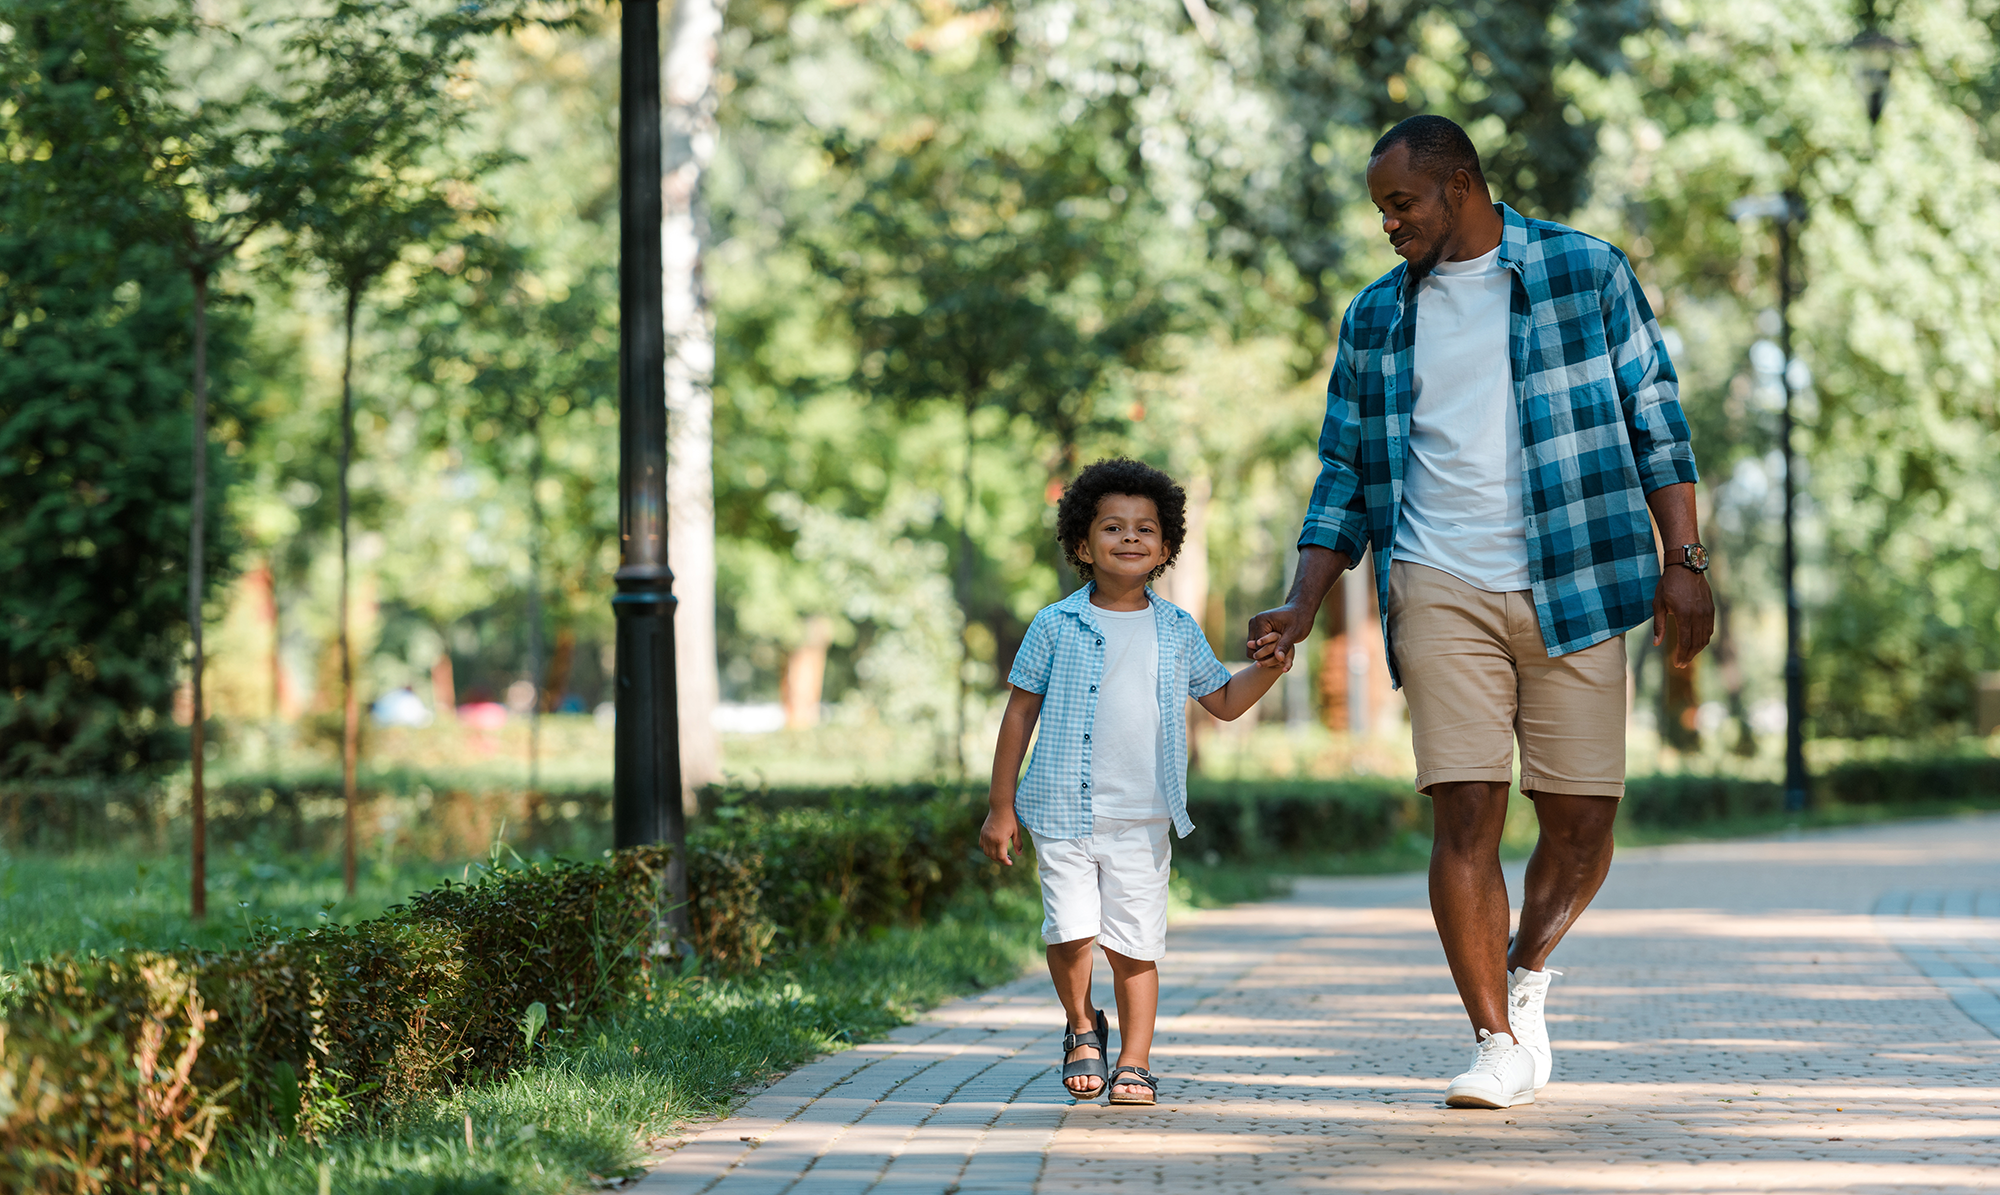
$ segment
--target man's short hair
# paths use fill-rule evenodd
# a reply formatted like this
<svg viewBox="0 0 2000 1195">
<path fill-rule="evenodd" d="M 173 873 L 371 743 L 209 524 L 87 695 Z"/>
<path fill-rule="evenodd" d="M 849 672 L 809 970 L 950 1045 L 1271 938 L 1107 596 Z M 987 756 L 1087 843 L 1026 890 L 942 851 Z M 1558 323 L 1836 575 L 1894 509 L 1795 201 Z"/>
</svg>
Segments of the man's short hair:
<svg viewBox="0 0 2000 1195">
<path fill-rule="evenodd" d="M 1066 489 L 1058 505 L 1056 533 L 1066 560 L 1085 582 L 1094 578 L 1092 566 L 1078 557 L 1078 549 L 1087 543 L 1101 500 L 1116 493 L 1149 499 L 1155 504 L 1167 558 L 1148 578 L 1155 579 L 1176 560 L 1186 538 L 1185 491 L 1169 475 L 1141 462 L 1125 458 L 1102 459 L 1082 470 Z"/>
<path fill-rule="evenodd" d="M 1407 146 L 1413 168 L 1435 179 L 1444 180 L 1460 168 L 1467 170 L 1475 182 L 1483 186 L 1485 182 L 1475 147 L 1461 126 L 1444 116 L 1426 114 L 1407 118 L 1393 127 L 1378 140 L 1370 154 L 1371 162 L 1399 144 Z"/>
</svg>

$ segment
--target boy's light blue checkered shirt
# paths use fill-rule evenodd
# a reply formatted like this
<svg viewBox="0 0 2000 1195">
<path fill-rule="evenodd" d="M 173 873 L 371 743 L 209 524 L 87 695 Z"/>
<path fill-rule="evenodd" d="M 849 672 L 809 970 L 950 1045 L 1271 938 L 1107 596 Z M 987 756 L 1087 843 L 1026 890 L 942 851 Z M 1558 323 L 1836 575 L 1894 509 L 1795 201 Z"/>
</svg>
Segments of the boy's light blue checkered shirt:
<svg viewBox="0 0 2000 1195">
<path fill-rule="evenodd" d="M 1695 459 L 1664 339 L 1624 253 L 1604 241 L 1552 222 L 1529 219 L 1498 203 L 1504 226 L 1498 259 L 1514 276 L 1509 343 L 1523 448 L 1522 476 L 1531 587 L 1544 643 L 1551 656 L 1576 651 L 1622 633 L 1647 619 L 1659 571 L 1645 494 L 1667 485 L 1698 480 Z M 1415 303 L 1402 293 L 1407 266 L 1401 264 L 1356 296 L 1343 321 L 1319 447 L 1322 464 L 1299 543 L 1347 553 L 1356 562 L 1372 546 L 1383 629 L 1393 674 L 1397 647 L 1388 637 L 1389 562 L 1401 510 L 1414 395 Z"/>
<path fill-rule="evenodd" d="M 1015 795 L 1015 814 L 1024 827 L 1048 839 L 1087 838 L 1092 832 L 1092 730 L 1105 667 L 1104 635 L 1089 600 L 1095 584 L 1089 584 L 1036 614 L 1014 659 L 1008 682 L 1019 689 L 1042 694 L 1038 738 Z M 1178 835 L 1185 838 L 1194 828 L 1186 809 L 1187 740 L 1184 701 L 1210 694 L 1228 683 L 1231 673 L 1215 656 L 1195 618 L 1149 590 L 1145 590 L 1154 616 L 1159 651 L 1157 696 L 1161 714 L 1162 740 L 1159 745 L 1158 778 Z"/>
</svg>

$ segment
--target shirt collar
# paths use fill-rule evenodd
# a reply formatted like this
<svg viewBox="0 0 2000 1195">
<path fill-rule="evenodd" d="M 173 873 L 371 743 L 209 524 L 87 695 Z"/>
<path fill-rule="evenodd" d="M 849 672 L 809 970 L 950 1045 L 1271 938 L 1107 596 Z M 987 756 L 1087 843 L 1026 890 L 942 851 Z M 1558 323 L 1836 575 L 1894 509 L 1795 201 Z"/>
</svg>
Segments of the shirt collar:
<svg viewBox="0 0 2000 1195">
<path fill-rule="evenodd" d="M 1095 581 L 1089 581 L 1056 604 L 1057 608 L 1073 615 L 1094 628 L 1096 627 L 1095 610 L 1090 601 L 1090 597 L 1095 589 Z M 1157 610 L 1158 598 L 1149 584 L 1145 589 L 1149 607 Z"/>
<path fill-rule="evenodd" d="M 1527 248 L 1527 220 L 1503 201 L 1494 205 L 1503 219 L 1503 237 L 1500 245 L 1499 260 L 1506 266 L 1518 272 L 1526 264 Z"/>
</svg>

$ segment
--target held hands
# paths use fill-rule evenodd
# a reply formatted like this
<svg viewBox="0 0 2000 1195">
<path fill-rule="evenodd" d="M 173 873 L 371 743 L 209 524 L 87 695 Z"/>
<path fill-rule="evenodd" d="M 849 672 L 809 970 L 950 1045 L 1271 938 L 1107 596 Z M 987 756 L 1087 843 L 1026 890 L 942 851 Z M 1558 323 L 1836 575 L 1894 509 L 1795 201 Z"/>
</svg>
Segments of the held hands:
<svg viewBox="0 0 2000 1195">
<path fill-rule="evenodd" d="M 1246 647 L 1252 660 L 1262 667 L 1274 667 L 1288 672 L 1294 659 L 1296 644 L 1305 638 L 1311 629 L 1312 617 L 1310 613 L 1290 604 L 1257 614 L 1251 619 Z"/>
<path fill-rule="evenodd" d="M 1713 632 L 1714 618 L 1713 598 L 1706 577 L 1678 565 L 1669 565 L 1664 569 L 1653 599 L 1653 646 L 1660 646 L 1664 640 L 1668 617 L 1672 619 L 1677 632 L 1672 664 L 1675 668 L 1686 668 L 1709 642 Z"/>
<path fill-rule="evenodd" d="M 1282 643 L 1282 636 L 1274 631 L 1245 644 L 1251 658 L 1258 667 L 1276 670 L 1282 674 L 1290 671 L 1295 659 L 1296 644 Z"/>
<path fill-rule="evenodd" d="M 990 812 L 981 827 L 979 839 L 980 848 L 987 857 L 1005 866 L 1011 867 L 1013 863 L 1009 847 L 1015 855 L 1024 851 L 1022 829 L 1017 819 L 1011 811 L 1003 812 L 995 810 Z"/>
</svg>

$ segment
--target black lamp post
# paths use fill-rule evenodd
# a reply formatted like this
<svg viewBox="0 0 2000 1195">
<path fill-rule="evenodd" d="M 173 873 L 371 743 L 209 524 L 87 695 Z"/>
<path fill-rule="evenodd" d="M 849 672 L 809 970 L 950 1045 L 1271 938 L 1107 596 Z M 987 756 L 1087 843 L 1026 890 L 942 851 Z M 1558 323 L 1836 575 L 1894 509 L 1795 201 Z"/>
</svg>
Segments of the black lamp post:
<svg viewBox="0 0 2000 1195">
<path fill-rule="evenodd" d="M 1797 192 L 1746 197 L 1731 205 L 1730 216 L 1738 221 L 1767 217 L 1775 223 L 1778 240 L 1778 287 L 1779 347 L 1782 357 L 1783 402 L 1780 433 L 1784 476 L 1782 572 L 1786 611 L 1786 650 L 1785 675 L 1787 715 L 1784 794 L 1785 809 L 1790 812 L 1803 811 L 1809 799 L 1809 779 L 1803 749 L 1806 710 L 1801 608 L 1796 579 L 1796 487 L 1793 433 L 1795 424 L 1794 399 L 1800 386 L 1794 364 L 1790 305 L 1797 292 L 1794 257 L 1797 230 L 1805 216 L 1805 204 Z M 1893 57 L 1904 45 L 1880 31 L 1874 0 L 1864 0 L 1861 32 L 1843 47 L 1855 55 L 1857 76 L 1871 127 L 1879 121 L 1886 103 Z"/>
<path fill-rule="evenodd" d="M 1783 523 L 1782 574 L 1786 613 L 1786 644 L 1785 681 L 1787 714 L 1784 794 L 1785 810 L 1795 813 L 1805 808 L 1810 790 L 1803 750 L 1805 711 L 1805 672 L 1802 651 L 1802 615 L 1796 580 L 1796 547 L 1795 518 L 1797 493 L 1793 441 L 1795 395 L 1790 304 L 1795 294 L 1793 259 L 1796 228 L 1805 216 L 1803 200 L 1795 193 L 1745 197 L 1730 206 L 1730 215 L 1738 221 L 1767 217 L 1775 222 L 1778 236 L 1778 287 L 1779 347 L 1782 355 L 1781 382 L 1783 390 L 1780 437 L 1783 460 Z"/>
<path fill-rule="evenodd" d="M 624 0 L 621 18 L 620 180 L 620 567 L 615 575 L 616 648 L 614 782 L 614 840 L 619 847 L 665 842 L 673 847 L 662 896 L 665 926 L 680 943 L 688 941 L 686 839 L 679 754 L 672 579 L 666 556 L 666 415 L 664 381 L 665 355 L 662 278 L 661 103 L 658 0 Z"/>
</svg>

